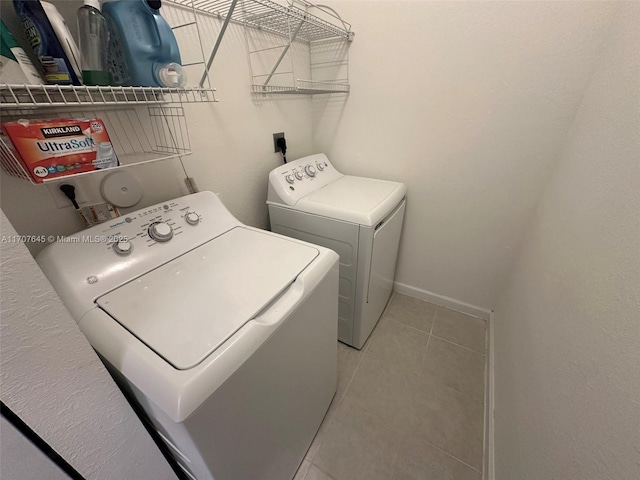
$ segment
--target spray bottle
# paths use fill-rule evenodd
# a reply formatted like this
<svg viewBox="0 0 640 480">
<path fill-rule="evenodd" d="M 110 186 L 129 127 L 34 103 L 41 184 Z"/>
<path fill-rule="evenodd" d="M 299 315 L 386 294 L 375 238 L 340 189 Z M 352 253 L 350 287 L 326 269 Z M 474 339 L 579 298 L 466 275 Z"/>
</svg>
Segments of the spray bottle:
<svg viewBox="0 0 640 480">
<path fill-rule="evenodd" d="M 85 85 L 111 85 L 111 76 L 109 72 L 107 55 L 108 49 L 108 29 L 106 19 L 102 16 L 99 0 L 84 0 L 84 5 L 80 7 L 77 13 L 82 75 L 82 80 Z"/>
</svg>

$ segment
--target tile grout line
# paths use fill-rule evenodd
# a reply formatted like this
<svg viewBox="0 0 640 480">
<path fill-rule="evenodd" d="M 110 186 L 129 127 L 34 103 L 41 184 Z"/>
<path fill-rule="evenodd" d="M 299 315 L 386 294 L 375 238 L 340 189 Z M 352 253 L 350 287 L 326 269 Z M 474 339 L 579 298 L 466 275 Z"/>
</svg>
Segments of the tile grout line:
<svg viewBox="0 0 640 480">
<path fill-rule="evenodd" d="M 485 349 L 485 353 L 482 353 L 476 350 L 466 346 L 457 343 L 447 339 L 434 334 L 429 334 L 432 335 L 438 339 L 459 347 L 485 357 L 487 356 Z"/>
<path fill-rule="evenodd" d="M 368 352 L 363 349 L 359 351 L 362 352 L 362 353 L 354 371 L 346 386 L 342 396 L 341 403 L 343 398 L 345 398 L 350 387 L 365 357 Z"/>
<path fill-rule="evenodd" d="M 422 370 L 423 370 L 430 339 L 438 307 L 437 304 L 433 314 L 433 315 L 430 329 L 428 333 L 422 330 L 416 328 L 409 325 L 404 324 L 401 322 L 395 322 L 397 323 L 421 333 L 422 334 L 427 334 L 427 341 L 423 351 L 422 356 L 420 363 L 420 367 L 417 373 L 421 375 Z M 395 453 L 395 457 L 393 463 L 391 480 L 394 480 L 397 476 L 397 467 L 398 461 L 400 457 L 400 451 Z M 400 442 L 401 448 L 409 432 L 405 431 Z M 418 393 L 413 392 L 414 397 Z M 392 322 L 395 320 L 391 320 Z"/>
<path fill-rule="evenodd" d="M 436 304 L 436 308 L 433 314 L 431 325 L 428 333 L 412 326 L 404 324 L 400 321 L 395 322 L 421 333 L 427 333 L 428 337 L 424 351 L 421 365 L 420 374 L 423 372 L 427 358 L 427 352 L 430 345 L 432 337 L 476 354 L 485 357 L 484 363 L 486 364 L 486 355 L 463 345 L 461 345 L 447 339 L 442 338 L 434 334 L 435 325 L 439 310 L 447 308 Z M 454 456 L 429 442 L 426 442 L 432 447 L 446 456 L 478 473 L 483 474 L 480 470 Z M 484 406 L 484 404 L 476 400 L 466 393 L 462 392 L 443 383 L 437 382 L 443 387 L 478 405 Z M 397 478 L 397 462 L 400 456 L 398 452 L 395 459 L 392 480 Z M 486 341 L 485 343 L 485 352 L 486 350 Z M 405 440 L 407 434 L 405 432 Z M 486 389 L 486 385 L 483 387 Z"/>
<path fill-rule="evenodd" d="M 407 327 L 411 330 L 427 336 L 427 341 L 422 351 L 422 356 L 418 373 L 421 376 L 427 360 L 427 352 L 430 345 L 432 336 L 439 340 L 473 353 L 484 356 L 485 369 L 487 362 L 488 354 L 486 350 L 486 337 L 485 341 L 485 354 L 433 334 L 438 313 L 441 308 L 446 308 L 435 304 L 430 328 L 428 332 L 392 319 L 387 319 L 391 322 Z M 344 402 L 362 363 L 365 356 L 369 354 L 370 340 L 368 338 L 366 348 L 362 348 L 360 357 L 336 406 L 336 410 L 327 425 L 327 430 L 331 427 L 339 410 Z M 402 447 L 405 443 L 410 433 L 405 428 L 400 441 L 400 449 L 394 455 L 390 480 L 398 479 Z M 341 480 L 330 475 L 315 463 L 315 459 L 326 439 L 323 438 L 314 456 L 305 458 L 309 463 L 309 468 L 304 476 L 304 480 L 309 480 L 312 466 L 316 468 L 330 480 Z M 465 466 L 482 475 L 481 471 L 428 441 L 426 443 L 437 451 L 456 462 Z M 462 392 L 443 383 L 436 382 L 447 390 L 454 392 L 469 401 L 477 405 L 484 405 L 483 403 Z M 378 322 L 387 314 L 392 301 L 399 294 L 394 291 Z M 415 390 L 412 396 L 418 395 Z M 366 408 L 360 407 L 371 414 Z M 484 387 L 486 393 L 486 381 Z"/>
<path fill-rule="evenodd" d="M 305 475 L 305 476 L 303 480 L 307 480 L 309 476 L 311 470 L 311 466 L 315 467 L 317 469 L 321 472 L 330 480 L 336 480 L 335 477 L 334 477 L 326 472 L 318 466 L 316 465 L 312 462 L 310 462 L 310 467 Z"/>
<path fill-rule="evenodd" d="M 434 311 L 431 324 L 431 327 L 429 331 L 427 341 L 424 352 L 419 372 L 419 375 L 422 376 L 427 356 L 428 349 L 430 342 L 437 315 L 438 310 L 440 307 L 436 305 L 436 309 Z"/>
<path fill-rule="evenodd" d="M 484 406 L 484 401 L 479 401 L 471 397 L 468 393 L 462 392 L 456 389 L 445 384 L 434 378 L 433 380 L 439 385 L 460 395 L 465 399 L 473 402 L 479 405 Z"/>
<path fill-rule="evenodd" d="M 487 356 L 476 351 L 440 337 L 432 333 L 435 325 L 435 321 L 437 314 L 437 312 L 440 307 L 441 306 L 437 306 L 432 324 L 432 326 L 427 344 L 427 349 L 430 342 L 432 336 L 438 339 L 446 342 L 452 345 L 457 346 L 464 349 L 485 357 L 484 364 L 486 365 Z M 455 392 L 467 399 L 473 402 L 484 406 L 484 402 L 480 402 L 471 397 L 468 393 L 462 392 L 445 384 L 441 382 L 436 380 L 438 384 L 445 388 Z M 485 381 L 484 389 L 486 390 L 486 383 Z M 426 360 L 426 354 L 425 356 L 425 362 Z"/>
<path fill-rule="evenodd" d="M 426 331 L 415 327 L 392 319 L 388 319 L 387 322 L 395 323 L 402 326 L 421 334 L 428 335 L 431 333 Z"/>
<path fill-rule="evenodd" d="M 440 309 L 440 306 L 437 306 L 429 335 L 429 338 L 427 344 L 427 349 L 429 345 L 432 336 L 442 341 L 446 342 L 450 344 L 464 349 L 471 352 L 484 357 L 485 370 L 486 369 L 487 359 L 487 355 L 477 352 L 477 351 L 454 342 L 440 337 L 434 334 L 433 335 L 433 330 L 438 310 Z M 484 401 L 481 402 L 473 398 L 468 393 L 462 392 L 443 383 L 438 381 L 437 383 L 444 387 L 461 395 L 466 399 L 478 404 L 484 406 Z M 484 382 L 484 389 L 486 394 L 486 382 Z M 426 361 L 426 355 L 425 358 Z"/>
<path fill-rule="evenodd" d="M 427 343 L 427 349 L 429 345 L 432 336 L 438 339 L 472 352 L 485 357 L 484 362 L 486 366 L 486 355 L 481 354 L 476 351 L 442 338 L 432 333 L 435 325 L 435 321 L 437 314 L 438 310 L 441 306 L 437 306 L 434 316 L 431 329 Z M 463 396 L 464 398 L 481 405 L 484 406 L 484 402 L 480 402 L 471 397 L 468 393 L 462 392 L 445 384 L 441 382 L 436 380 L 438 384 Z M 424 361 L 426 361 L 426 353 L 421 370 L 422 375 L 422 368 L 424 368 Z M 486 390 L 486 383 L 483 388 Z"/>
<path fill-rule="evenodd" d="M 426 443 L 435 449 L 449 457 L 462 464 L 466 466 L 476 472 L 482 474 L 482 472 L 476 468 L 469 464 L 461 460 L 453 455 L 438 447 L 432 443 L 427 441 Z"/>
</svg>

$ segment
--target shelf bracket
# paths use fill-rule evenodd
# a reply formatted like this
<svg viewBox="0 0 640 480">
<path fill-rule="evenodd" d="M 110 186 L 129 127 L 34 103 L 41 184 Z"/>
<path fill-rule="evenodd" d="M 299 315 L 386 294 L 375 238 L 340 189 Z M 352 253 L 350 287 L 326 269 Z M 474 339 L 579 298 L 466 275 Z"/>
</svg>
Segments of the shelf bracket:
<svg viewBox="0 0 640 480">
<path fill-rule="evenodd" d="M 290 38 L 289 42 L 284 48 L 280 56 L 276 62 L 274 66 L 264 82 L 263 86 L 267 86 L 271 79 L 275 73 L 278 67 L 284 58 L 292 43 L 297 36 L 305 20 L 302 20 L 297 27 L 293 34 Z"/>
<path fill-rule="evenodd" d="M 227 15 L 224 20 L 224 22 L 220 31 L 213 49 L 207 62 L 202 76 L 199 85 L 201 87 L 203 87 L 205 81 L 208 76 L 209 70 L 213 62 L 225 33 L 228 25 L 231 20 L 232 16 L 238 0 L 232 0 Z"/>
</svg>

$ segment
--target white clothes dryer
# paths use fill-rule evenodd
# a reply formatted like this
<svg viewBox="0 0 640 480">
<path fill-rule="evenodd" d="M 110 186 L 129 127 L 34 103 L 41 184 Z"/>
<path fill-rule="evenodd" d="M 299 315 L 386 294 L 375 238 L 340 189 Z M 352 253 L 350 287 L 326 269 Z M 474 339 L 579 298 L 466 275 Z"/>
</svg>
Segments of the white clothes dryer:
<svg viewBox="0 0 640 480">
<path fill-rule="evenodd" d="M 315 154 L 284 164 L 270 172 L 267 203 L 272 231 L 332 249 L 340 255 L 339 312 L 338 340 L 361 349 L 378 321 L 391 295 L 405 209 L 407 187 L 402 183 L 345 175 L 336 170 L 324 154 Z"/>
<path fill-rule="evenodd" d="M 338 255 L 327 249 L 243 225 L 229 213 L 214 193 L 202 192 L 146 208 L 75 234 L 45 248 L 36 259 L 90 342 L 126 393 L 139 405 L 185 475 L 196 480 L 275 480 L 292 479 L 319 427 L 336 390 Z"/>
</svg>

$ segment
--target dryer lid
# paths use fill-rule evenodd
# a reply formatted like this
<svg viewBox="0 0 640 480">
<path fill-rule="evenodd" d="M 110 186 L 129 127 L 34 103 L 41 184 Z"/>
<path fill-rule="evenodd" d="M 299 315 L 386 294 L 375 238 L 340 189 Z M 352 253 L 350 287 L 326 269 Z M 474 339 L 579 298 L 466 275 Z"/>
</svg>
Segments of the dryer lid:
<svg viewBox="0 0 640 480">
<path fill-rule="evenodd" d="M 238 227 L 99 298 L 96 303 L 120 324 L 175 368 L 183 370 L 194 367 L 219 347 L 292 283 L 295 279 L 320 253 L 316 249 L 287 239 L 245 228 Z"/>
<path fill-rule="evenodd" d="M 391 211 L 399 204 L 406 194 L 406 186 L 401 183 L 362 177 L 350 176 L 345 175 L 301 199 L 293 208 L 306 212 L 367 226 L 375 226 Z"/>
</svg>

